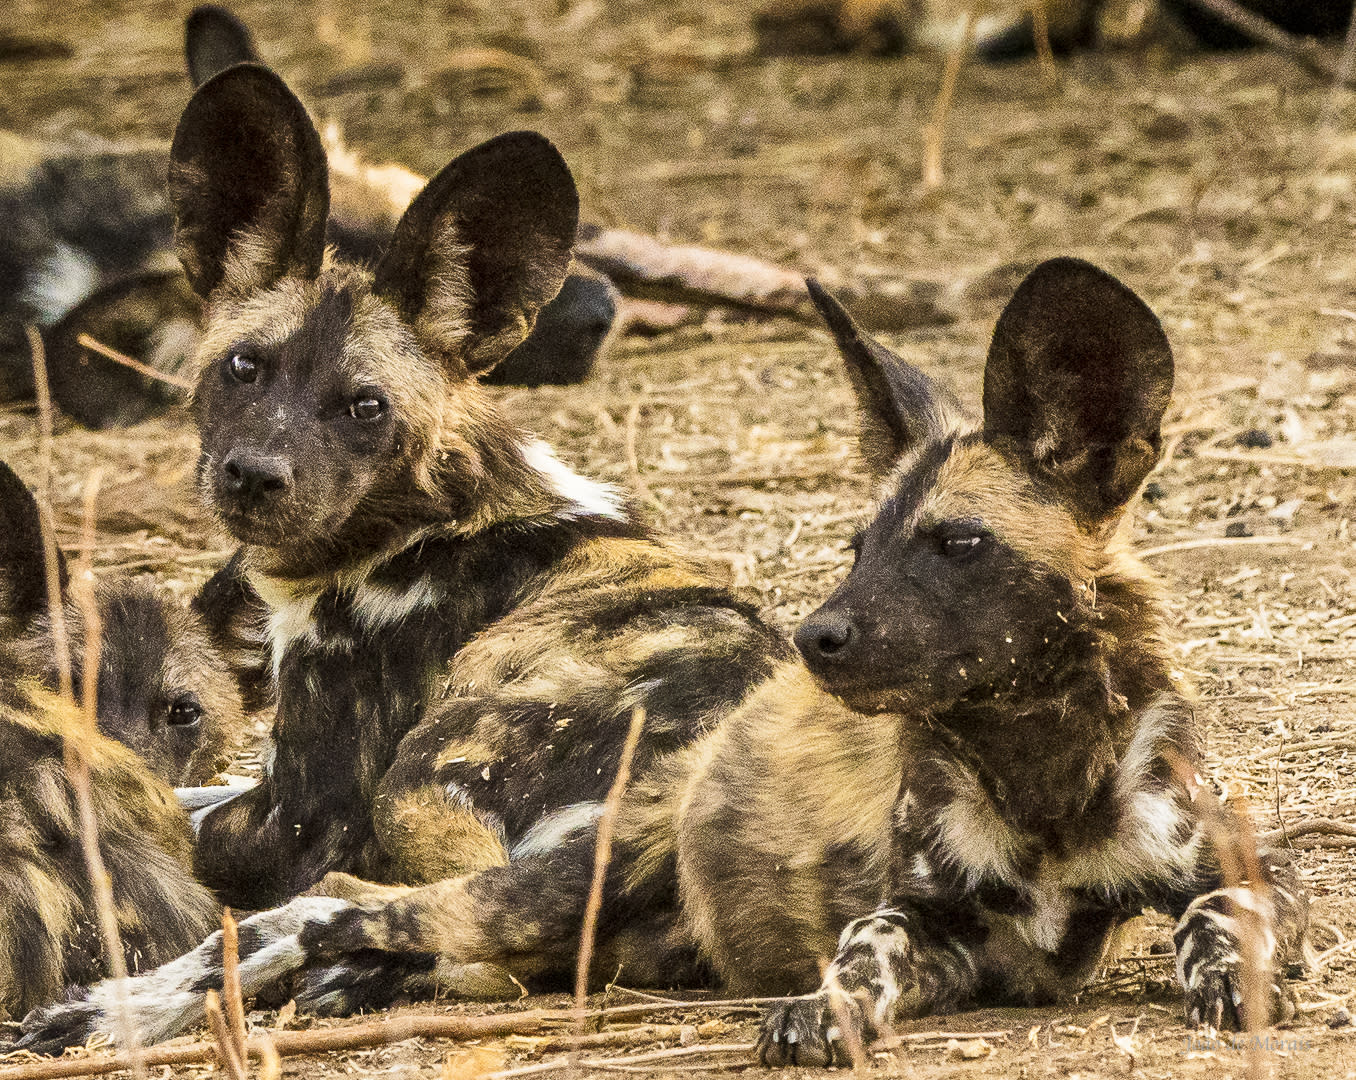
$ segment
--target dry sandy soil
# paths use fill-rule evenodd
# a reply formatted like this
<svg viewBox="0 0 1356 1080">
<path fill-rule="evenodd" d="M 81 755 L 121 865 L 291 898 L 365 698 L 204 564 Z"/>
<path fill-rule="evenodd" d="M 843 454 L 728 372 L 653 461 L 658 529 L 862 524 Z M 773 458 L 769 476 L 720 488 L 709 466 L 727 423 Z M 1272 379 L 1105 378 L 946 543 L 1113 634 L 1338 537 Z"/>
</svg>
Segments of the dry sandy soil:
<svg viewBox="0 0 1356 1080">
<path fill-rule="evenodd" d="M 303 5 L 265 0 L 238 4 L 270 61 L 369 155 L 432 173 L 457 151 L 506 128 L 537 127 L 555 139 L 576 171 L 589 219 L 774 259 L 804 272 L 937 281 L 957 289 L 957 322 L 889 337 L 898 350 L 976 405 L 985 346 L 996 313 L 1023 270 L 1050 254 L 1081 254 L 1125 278 L 1163 318 L 1180 364 L 1167 458 L 1132 516 L 1136 542 L 1169 583 L 1183 666 L 1198 682 L 1214 777 L 1249 806 L 1261 831 L 1321 817 L 1356 819 L 1356 536 L 1356 106 L 1352 93 L 1330 94 L 1278 56 L 1196 57 L 1154 47 L 1064 61 L 1057 90 L 1044 88 L 1033 65 L 966 70 L 948 143 L 948 184 L 938 192 L 919 188 L 919 129 L 939 80 L 939 59 L 767 59 L 756 56 L 746 8 L 738 3 L 459 2 Z M 827 335 L 812 326 L 715 314 L 658 338 L 625 340 L 586 386 L 502 393 L 509 409 L 591 475 L 643 487 L 657 525 L 727 566 L 787 628 L 813 608 L 849 563 L 845 543 L 864 507 L 848 391 Z M 1241 1077 L 1249 1060 L 1236 1046 L 1193 1043 L 1181 1021 L 1160 925 L 1081 999 L 1060 1009 L 990 1012 L 922 1021 L 914 1031 L 988 1032 L 967 1059 L 943 1037 L 915 1040 L 874 1059 L 881 1071 L 923 1076 Z M 31 133 L 167 138 L 189 93 L 180 62 L 181 4 L 18 0 L 0 19 L 0 29 L 60 36 L 76 47 L 72 58 L 0 65 L 0 124 Z M 230 546 L 194 506 L 189 487 L 195 440 L 181 416 L 113 435 L 64 429 L 57 440 L 59 521 L 72 542 L 87 469 L 104 466 L 100 564 L 150 571 L 186 593 L 220 563 Z M 1294 844 L 1315 904 L 1315 948 L 1329 951 L 1298 987 L 1305 1011 L 1262 1055 L 1278 1076 L 1356 1076 L 1356 1037 L 1337 1011 L 1356 991 L 1356 921 L 1350 849 L 1310 836 Z M 553 1057 L 549 1047 L 487 1039 L 473 1052 L 417 1040 L 378 1050 L 287 1063 L 288 1074 L 468 1076 Z M 749 1016 L 694 1007 L 655 1021 L 705 1026 L 688 1034 L 713 1052 L 623 1065 L 653 1075 L 748 1068 Z M 0 455 L 33 478 L 35 419 L 20 410 L 0 413 Z M 518 75 L 448 67 L 456 51 L 493 45 L 527 58 Z M 662 1046 L 641 1031 L 630 1046 L 592 1054 L 631 1055 Z"/>
</svg>

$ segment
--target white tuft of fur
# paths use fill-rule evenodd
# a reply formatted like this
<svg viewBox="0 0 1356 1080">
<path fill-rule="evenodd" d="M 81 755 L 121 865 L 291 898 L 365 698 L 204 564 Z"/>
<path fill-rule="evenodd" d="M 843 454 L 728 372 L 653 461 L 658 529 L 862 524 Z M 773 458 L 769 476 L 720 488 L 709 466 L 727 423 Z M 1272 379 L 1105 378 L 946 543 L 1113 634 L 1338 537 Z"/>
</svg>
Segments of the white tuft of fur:
<svg viewBox="0 0 1356 1080">
<path fill-rule="evenodd" d="M 625 519 L 622 496 L 614 487 L 580 475 L 559 459 L 552 448 L 543 441 L 534 439 L 523 446 L 522 453 L 527 465 L 547 479 L 550 487 L 566 505 L 561 515 L 568 517 L 602 517 L 620 521 Z"/>
</svg>

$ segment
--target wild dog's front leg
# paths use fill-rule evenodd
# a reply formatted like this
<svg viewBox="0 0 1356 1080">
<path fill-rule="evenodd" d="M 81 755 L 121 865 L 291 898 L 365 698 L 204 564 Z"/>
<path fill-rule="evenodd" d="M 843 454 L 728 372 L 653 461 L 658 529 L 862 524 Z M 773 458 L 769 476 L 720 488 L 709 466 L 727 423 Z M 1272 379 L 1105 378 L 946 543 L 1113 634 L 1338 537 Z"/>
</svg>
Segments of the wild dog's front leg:
<svg viewBox="0 0 1356 1080">
<path fill-rule="evenodd" d="M 1257 1025 L 1290 1019 L 1295 1009 L 1293 995 L 1283 978 L 1282 966 L 1301 956 L 1307 932 L 1308 898 L 1302 891 L 1285 855 L 1265 848 L 1257 852 L 1262 881 L 1226 886 L 1215 869 L 1201 876 L 1204 890 L 1173 905 L 1179 921 L 1174 932 L 1178 978 L 1186 994 L 1186 1016 L 1189 1023 L 1223 1029 L 1242 1029 L 1249 1018 L 1243 1016 L 1250 968 L 1261 981 L 1268 1015 L 1251 1019 Z"/>
<path fill-rule="evenodd" d="M 536 978 L 555 980 L 572 973 L 592 874 L 595 834 L 591 827 L 547 853 L 516 859 L 509 865 L 415 889 L 388 902 L 356 905 L 336 912 L 333 918 L 312 923 L 301 937 L 307 971 L 298 1002 L 335 1015 L 390 1003 L 391 994 L 439 991 L 457 996 L 505 999 L 520 996 L 523 982 Z M 643 985 L 690 985 L 700 977 L 694 951 L 677 929 L 670 874 L 641 879 L 633 871 L 633 853 L 625 843 L 616 845 L 605 887 L 594 969 L 610 976 L 620 968 L 628 980 Z"/>
<path fill-rule="evenodd" d="M 855 1053 L 901 1018 L 947 1009 L 974 990 L 976 970 L 968 949 L 960 941 L 940 936 L 915 915 L 901 910 L 885 909 L 847 925 L 841 936 L 837 953 L 818 992 L 773 1007 L 765 1014 L 758 1045 L 760 1060 L 767 1065 L 820 1066 L 851 1063 Z"/>
</svg>

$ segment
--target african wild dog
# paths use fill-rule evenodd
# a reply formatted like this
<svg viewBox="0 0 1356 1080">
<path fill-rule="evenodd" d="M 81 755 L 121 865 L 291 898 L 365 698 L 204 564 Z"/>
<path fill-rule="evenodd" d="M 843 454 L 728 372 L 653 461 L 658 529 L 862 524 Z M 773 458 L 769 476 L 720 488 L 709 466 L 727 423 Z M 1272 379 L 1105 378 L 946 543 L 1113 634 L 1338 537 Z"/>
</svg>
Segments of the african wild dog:
<svg viewBox="0 0 1356 1080">
<path fill-rule="evenodd" d="M 1062 258 L 1041 265 L 1020 286 L 998 322 L 985 371 L 982 426 L 967 422 L 949 396 L 857 329 L 834 300 L 814 290 L 847 363 L 862 411 L 862 451 L 876 483 L 876 516 L 855 541 L 855 568 L 794 636 L 804 663 L 787 666 L 714 735 L 684 797 L 678 859 L 686 922 L 721 976 L 736 992 L 801 993 L 820 982 L 820 962 L 832 958 L 820 989 L 768 1013 L 759 1047 L 767 1064 L 838 1062 L 898 1020 L 979 1001 L 1044 1002 L 1068 995 L 1088 982 L 1116 927 L 1150 905 L 1176 917 L 1177 968 L 1191 1022 L 1236 1027 L 1240 1019 L 1240 906 L 1262 913 L 1262 963 L 1272 965 L 1302 944 L 1307 908 L 1282 858 L 1263 852 L 1264 881 L 1227 889 L 1197 802 L 1201 753 L 1190 700 L 1171 659 L 1158 587 L 1132 555 L 1120 529 L 1126 506 L 1157 461 L 1173 377 L 1172 352 L 1155 316 L 1128 288 L 1086 262 Z M 1286 993 L 1266 973 L 1277 1015 L 1289 1007 Z"/>
<path fill-rule="evenodd" d="M 37 505 L 19 478 L 0 462 L 0 882 L 0 1019 L 10 1019 L 108 973 L 63 763 L 63 739 L 75 739 L 90 764 L 100 843 L 112 881 L 128 968 L 134 971 L 166 961 L 201 939 L 215 921 L 216 903 L 191 877 L 191 831 L 168 786 L 210 776 L 227 728 L 240 719 L 239 703 L 224 665 L 212 655 L 204 629 L 172 600 L 137 580 L 104 578 L 94 594 L 102 630 L 97 703 L 98 735 L 86 732 L 81 714 L 58 698 L 57 645 L 50 622 Z M 80 607 L 68 599 L 63 607 L 68 633 L 68 658 L 77 695 L 81 692 L 85 629 Z M 63 585 L 68 572 L 58 563 Z"/>
<path fill-rule="evenodd" d="M 950 397 L 860 332 L 822 290 L 814 292 L 839 341 L 862 409 L 861 451 L 878 482 L 878 514 L 859 540 L 857 568 L 796 637 L 805 662 L 787 660 L 707 735 L 643 772 L 624 800 L 602 918 L 606 970 L 672 985 L 700 975 L 696 950 L 735 991 L 801 994 L 817 985 L 821 958 L 864 1038 L 905 1016 L 990 997 L 1034 1001 L 1075 990 L 1091 973 L 1113 928 L 1149 903 L 1173 912 L 1189 1018 L 1234 1024 L 1240 947 L 1230 904 L 1250 904 L 1270 917 L 1266 952 L 1279 957 L 1302 938 L 1304 907 L 1274 856 L 1256 890 L 1224 889 L 1192 800 L 1197 752 L 1192 717 L 1169 661 L 1156 590 L 1115 534 L 1123 509 L 1159 455 L 1159 420 L 1171 393 L 1172 357 L 1155 317 L 1122 284 L 1083 262 L 1055 259 L 1032 272 L 1001 317 L 989 359 L 983 428 L 967 426 Z M 303 968 L 299 1002 L 318 1011 L 344 1012 L 429 985 L 491 993 L 496 967 L 540 988 L 570 970 L 588 879 L 578 846 L 590 835 L 537 826 L 514 846 L 510 863 L 410 891 L 377 892 L 347 881 L 353 902 L 308 897 L 251 919 L 245 983 L 255 990 Z M 493 755 L 459 737 L 469 724 L 454 708 L 435 713 L 403 740 L 387 781 L 436 803 L 443 794 L 426 780 L 450 754 L 462 759 L 456 795 L 472 813 L 496 812 L 493 780 L 517 770 L 495 761 L 477 786 L 473 770 Z M 132 1004 L 145 1035 L 166 1036 L 201 1014 L 201 989 L 220 977 L 216 941 L 137 982 Z M 840 1057 L 845 1039 L 825 990 L 773 1010 L 764 1026 L 764 1060 L 821 1062 Z M 53 1049 L 108 1027 L 109 990 L 99 986 L 86 1001 L 35 1014 L 25 1025 L 34 1048 Z M 578 662 L 538 630 L 504 671 L 529 670 L 534 655 L 544 680 Z M 499 646 L 494 635 L 467 646 L 453 667 Z M 408 841 L 445 843 L 411 814 Z M 667 969 L 654 966 L 658 927 L 672 951 Z M 667 926 L 675 893 L 682 912 L 677 928 Z M 711 676 L 694 665 L 694 686 Z"/>
<path fill-rule="evenodd" d="M 536 133 L 504 134 L 456 158 L 415 198 L 374 271 L 342 262 L 325 250 L 326 164 L 320 140 L 301 104 L 269 70 L 243 64 L 212 79 L 192 99 L 174 136 L 172 181 L 180 258 L 209 311 L 193 408 L 201 434 L 200 492 L 241 544 L 243 575 L 269 606 L 277 712 L 268 767 L 259 786 L 201 815 L 195 864 L 201 879 L 232 905 L 259 907 L 316 886 L 370 897 L 370 887 L 333 870 L 414 886 L 476 872 L 497 883 L 501 932 L 555 935 L 558 955 L 531 959 L 537 969 L 573 955 L 601 799 L 612 781 L 635 706 L 648 714 L 634 768 L 650 778 L 790 655 L 789 645 L 720 584 L 650 533 L 618 492 L 573 473 L 546 445 L 510 424 L 476 379 L 520 342 L 565 277 L 577 222 L 577 196 L 565 161 Z M 671 933 L 675 917 L 672 868 L 633 895 L 634 923 L 601 943 L 600 965 L 622 950 L 636 978 L 657 982 L 692 960 Z M 450 980 L 456 989 L 503 994 L 513 982 L 486 964 L 451 971 L 419 956 L 397 978 Z M 142 1016 L 151 1037 L 181 1022 L 195 999 L 187 993 Z M 351 907 L 340 900 L 309 896 L 283 912 L 326 913 Z M 98 989 L 90 1001 L 45 1016 L 97 1020 Z M 516 909 L 550 900 L 549 918 L 520 926 Z M 193 970 L 193 955 L 164 969 L 163 978 Z M 245 939 L 266 947 L 266 936 L 249 929 Z"/>
</svg>

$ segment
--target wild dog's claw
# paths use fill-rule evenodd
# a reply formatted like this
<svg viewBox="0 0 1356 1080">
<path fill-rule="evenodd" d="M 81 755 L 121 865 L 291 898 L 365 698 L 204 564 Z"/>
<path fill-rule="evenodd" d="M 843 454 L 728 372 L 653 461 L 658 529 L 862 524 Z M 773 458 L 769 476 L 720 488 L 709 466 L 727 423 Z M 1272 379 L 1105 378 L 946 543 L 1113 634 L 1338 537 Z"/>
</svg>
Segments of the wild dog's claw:
<svg viewBox="0 0 1356 1080">
<path fill-rule="evenodd" d="M 792 1065 L 810 1067 L 828 1067 L 852 1064 L 850 1045 L 861 1045 L 863 1038 L 861 1007 L 855 998 L 842 993 L 834 1003 L 826 990 L 816 994 L 794 999 L 771 1007 L 764 1015 L 757 1047 L 760 1064 L 770 1067 Z M 845 1024 L 854 1030 L 844 1031 Z"/>
</svg>

